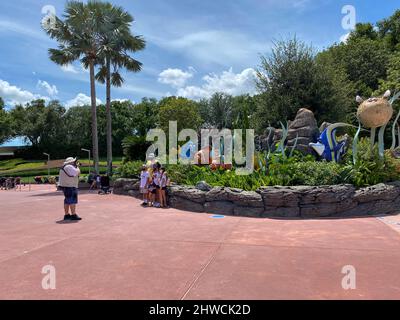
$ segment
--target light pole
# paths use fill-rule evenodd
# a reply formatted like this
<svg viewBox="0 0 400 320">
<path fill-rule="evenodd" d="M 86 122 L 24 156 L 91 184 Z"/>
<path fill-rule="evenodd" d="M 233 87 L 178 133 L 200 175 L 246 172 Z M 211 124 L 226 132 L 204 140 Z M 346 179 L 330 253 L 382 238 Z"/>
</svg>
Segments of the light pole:
<svg viewBox="0 0 400 320">
<path fill-rule="evenodd" d="M 50 164 L 50 154 L 46 153 L 43 153 L 44 155 L 48 157 L 47 168 L 48 166 L 48 175 L 47 179 L 49 180 L 50 176 L 50 166 L 49 168 Z"/>
<path fill-rule="evenodd" d="M 85 152 L 88 152 L 89 162 L 89 176 L 91 173 L 91 150 L 86 149 L 82 148 L 81 150 Z"/>
</svg>

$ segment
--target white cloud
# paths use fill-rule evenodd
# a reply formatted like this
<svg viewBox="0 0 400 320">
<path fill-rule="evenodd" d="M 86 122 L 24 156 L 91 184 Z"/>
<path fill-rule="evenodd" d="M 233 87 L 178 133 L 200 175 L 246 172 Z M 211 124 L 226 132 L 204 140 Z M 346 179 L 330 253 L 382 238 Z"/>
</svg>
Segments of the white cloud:
<svg viewBox="0 0 400 320">
<path fill-rule="evenodd" d="M 0 80 L 0 97 L 1 97 L 5 100 L 7 104 L 15 105 L 16 104 L 24 104 L 31 101 L 36 99 L 40 99 L 49 100 L 49 98 L 31 92 L 12 85 L 6 81 L 2 80 Z"/>
<path fill-rule="evenodd" d="M 45 81 L 39 80 L 37 84 L 37 88 L 45 90 L 51 97 L 56 97 L 58 94 L 58 90 L 56 86 L 55 85 L 51 85 L 47 82 Z"/>
<path fill-rule="evenodd" d="M 153 41 L 158 45 L 166 49 L 176 51 L 196 60 L 208 63 L 214 63 L 225 66 L 240 65 L 244 63 L 251 63 L 258 59 L 257 54 L 267 51 L 268 47 L 267 42 L 259 42 L 253 39 L 250 35 L 217 30 L 207 30 L 205 31 L 195 32 L 184 35 L 178 38 L 152 37 Z"/>
<path fill-rule="evenodd" d="M 112 99 L 112 101 L 120 102 L 121 103 L 131 101 L 128 99 Z"/>
<path fill-rule="evenodd" d="M 50 38 L 46 36 L 45 32 L 32 27 L 28 25 L 22 24 L 18 22 L 8 20 L 3 16 L 4 17 L 0 17 L 0 32 L 10 32 L 18 34 L 32 38 L 36 38 L 34 39 L 49 41 Z"/>
<path fill-rule="evenodd" d="M 175 88 L 180 88 L 184 86 L 189 79 L 193 77 L 194 72 L 194 68 L 189 68 L 189 71 L 184 71 L 180 69 L 176 69 L 168 68 L 160 73 L 159 76 L 158 81 L 161 83 L 170 85 Z"/>
<path fill-rule="evenodd" d="M 65 65 L 61 66 L 62 71 L 69 73 L 77 74 L 80 72 L 71 64 L 67 64 L 69 65 Z"/>
<path fill-rule="evenodd" d="M 233 72 L 232 68 L 227 71 L 223 71 L 220 75 L 214 74 L 210 74 L 203 77 L 204 84 L 200 86 L 187 86 L 183 88 L 179 88 L 177 92 L 177 96 L 181 96 L 193 99 L 208 98 L 217 92 L 223 92 L 231 95 L 252 94 L 252 95 L 256 93 L 255 82 L 256 76 L 256 72 L 253 68 L 248 68 L 237 74 Z"/>
<path fill-rule="evenodd" d="M 75 98 L 68 101 L 65 103 L 66 108 L 70 108 L 76 106 L 80 106 L 91 105 L 91 98 L 88 96 L 82 93 L 79 93 Z M 96 99 L 97 106 L 103 102 L 99 99 Z"/>
</svg>

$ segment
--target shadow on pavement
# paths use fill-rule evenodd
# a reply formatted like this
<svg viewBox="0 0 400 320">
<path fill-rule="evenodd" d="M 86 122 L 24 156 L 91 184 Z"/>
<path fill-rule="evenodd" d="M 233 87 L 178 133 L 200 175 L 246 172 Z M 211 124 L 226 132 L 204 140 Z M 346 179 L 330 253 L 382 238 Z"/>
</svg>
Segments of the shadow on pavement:
<svg viewBox="0 0 400 320">
<path fill-rule="evenodd" d="M 60 220 L 55 222 L 58 224 L 74 224 L 79 222 L 80 221 L 76 221 L 70 220 L 71 221 L 66 220 L 68 221 L 64 220 Z"/>
</svg>

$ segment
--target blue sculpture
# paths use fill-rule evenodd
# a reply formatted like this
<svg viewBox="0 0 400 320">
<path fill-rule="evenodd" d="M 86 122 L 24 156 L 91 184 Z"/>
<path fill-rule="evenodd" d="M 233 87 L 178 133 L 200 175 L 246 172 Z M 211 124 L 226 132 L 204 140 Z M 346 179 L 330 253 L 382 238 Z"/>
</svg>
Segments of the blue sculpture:
<svg viewBox="0 0 400 320">
<path fill-rule="evenodd" d="M 181 159 L 188 160 L 193 160 L 195 154 L 197 150 L 196 146 L 192 141 L 188 141 L 187 143 L 183 145 L 180 149 L 180 155 Z"/>
<path fill-rule="evenodd" d="M 338 142 L 336 138 L 336 132 L 339 127 L 343 127 L 352 126 L 347 124 L 341 123 L 331 125 L 323 131 L 320 136 L 317 143 L 310 143 L 309 145 L 316 151 L 318 155 L 324 158 L 325 160 L 339 162 L 344 154 L 346 153 L 347 140 L 346 139 L 342 141 Z"/>
</svg>

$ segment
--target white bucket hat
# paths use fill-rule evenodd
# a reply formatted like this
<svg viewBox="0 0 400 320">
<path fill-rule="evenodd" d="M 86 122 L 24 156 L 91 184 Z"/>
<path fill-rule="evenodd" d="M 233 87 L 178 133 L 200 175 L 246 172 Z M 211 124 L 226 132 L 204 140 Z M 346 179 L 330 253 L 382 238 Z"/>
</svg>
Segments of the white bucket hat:
<svg viewBox="0 0 400 320">
<path fill-rule="evenodd" d="M 65 160 L 64 165 L 70 164 L 73 163 L 78 159 L 71 157 L 69 157 Z"/>
</svg>

